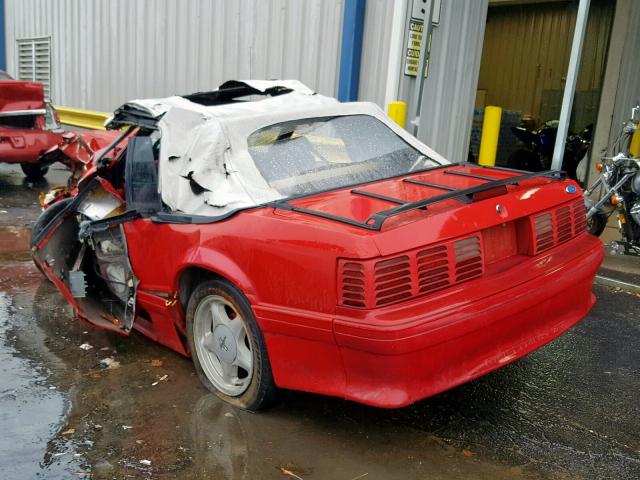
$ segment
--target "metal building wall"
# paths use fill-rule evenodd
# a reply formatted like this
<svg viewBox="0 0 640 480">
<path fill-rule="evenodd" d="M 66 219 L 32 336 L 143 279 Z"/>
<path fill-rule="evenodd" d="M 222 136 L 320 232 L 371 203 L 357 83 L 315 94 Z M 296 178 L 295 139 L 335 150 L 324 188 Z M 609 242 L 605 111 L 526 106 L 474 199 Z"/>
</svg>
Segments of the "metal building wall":
<svg viewBox="0 0 640 480">
<path fill-rule="evenodd" d="M 629 120 L 632 108 L 640 102 L 640 57 L 637 50 L 640 46 L 640 2 L 633 0 L 630 7 L 630 14 L 628 20 L 628 26 L 620 66 L 620 71 L 615 98 L 615 103 L 609 137 L 609 146 L 613 145 L 614 141 L 620 133 L 622 125 Z"/>
<path fill-rule="evenodd" d="M 505 109 L 519 111 L 540 118 L 544 91 L 558 90 L 560 100 L 567 71 L 577 11 L 577 3 L 561 2 L 544 4 L 493 6 L 489 8 L 478 88 L 486 91 L 486 105 L 499 105 Z M 592 0 L 577 87 L 577 92 L 600 91 L 615 4 L 609 0 Z"/>
<path fill-rule="evenodd" d="M 258 78 L 296 78 L 323 94 L 335 95 L 337 86 L 343 1 L 339 0 L 135 0 L 6 0 L 6 34 L 8 49 L 7 62 L 9 71 L 16 71 L 15 39 L 51 36 L 52 58 L 52 98 L 56 103 L 82 108 L 109 111 L 131 98 L 164 96 L 214 88 L 227 79 Z"/>
<path fill-rule="evenodd" d="M 418 138 L 426 143 L 451 161 L 462 161 L 467 159 L 473 117 L 474 103 L 476 94 L 488 5 L 488 0 L 442 0 L 439 25 L 433 29 L 429 74 L 425 81 L 425 86 Z M 415 82 L 415 78 L 402 75 L 400 82 L 400 99 L 410 102 Z M 407 18 L 404 47 L 407 43 L 406 31 L 409 23 Z"/>
<path fill-rule="evenodd" d="M 365 25 L 363 39 L 363 47 L 361 65 L 359 91 L 359 100 L 372 101 L 384 108 L 388 63 L 394 5 L 394 0 L 368 0 L 365 15 Z"/>
</svg>

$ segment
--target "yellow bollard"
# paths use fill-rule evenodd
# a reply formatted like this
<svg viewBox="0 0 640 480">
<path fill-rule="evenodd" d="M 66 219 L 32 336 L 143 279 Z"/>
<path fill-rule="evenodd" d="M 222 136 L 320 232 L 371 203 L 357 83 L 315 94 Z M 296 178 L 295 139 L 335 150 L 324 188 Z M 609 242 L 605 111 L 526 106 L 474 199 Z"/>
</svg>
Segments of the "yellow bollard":
<svg viewBox="0 0 640 480">
<path fill-rule="evenodd" d="M 638 124 L 636 130 L 632 136 L 629 148 L 629 150 L 631 157 L 636 158 L 640 157 L 640 124 Z"/>
<path fill-rule="evenodd" d="M 496 106 L 486 106 L 484 112 L 484 116 L 479 155 L 479 164 L 485 166 L 493 166 L 495 165 L 501 119 L 502 109 Z"/>
<path fill-rule="evenodd" d="M 400 127 L 405 128 L 406 120 L 406 116 L 407 106 L 405 102 L 399 101 L 393 101 L 388 103 L 387 112 L 388 116 L 397 123 Z"/>
</svg>

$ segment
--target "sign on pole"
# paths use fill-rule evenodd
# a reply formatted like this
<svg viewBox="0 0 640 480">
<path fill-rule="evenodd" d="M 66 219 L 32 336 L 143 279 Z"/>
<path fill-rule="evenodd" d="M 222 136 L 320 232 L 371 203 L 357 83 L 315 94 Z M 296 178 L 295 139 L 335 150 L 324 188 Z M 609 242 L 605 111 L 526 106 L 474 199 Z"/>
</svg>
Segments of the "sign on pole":
<svg viewBox="0 0 640 480">
<path fill-rule="evenodd" d="M 428 5 L 428 0 L 413 0 L 410 20 L 409 21 L 405 59 L 404 75 L 416 77 L 418 71 L 420 55 L 422 36 L 424 28 L 424 22 Z M 438 25 L 440 20 L 441 0 L 435 0 L 433 10 L 432 25 Z M 431 38 L 429 38 L 427 52 L 430 53 L 431 49 Z M 428 70 L 428 61 L 426 62 L 424 75 L 427 76 Z"/>
</svg>

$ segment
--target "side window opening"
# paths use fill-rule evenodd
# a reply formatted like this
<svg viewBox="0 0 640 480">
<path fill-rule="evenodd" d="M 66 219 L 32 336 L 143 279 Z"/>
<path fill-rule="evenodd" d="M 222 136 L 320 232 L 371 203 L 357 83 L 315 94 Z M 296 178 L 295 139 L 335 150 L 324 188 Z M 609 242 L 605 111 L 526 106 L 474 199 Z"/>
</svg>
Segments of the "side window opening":
<svg viewBox="0 0 640 480">
<path fill-rule="evenodd" d="M 150 136 L 135 136 L 130 139 L 128 143 L 125 162 L 125 199 L 128 210 L 135 210 L 140 213 L 156 213 L 163 207 L 158 189 L 157 149 L 154 148 L 154 139 Z"/>
</svg>

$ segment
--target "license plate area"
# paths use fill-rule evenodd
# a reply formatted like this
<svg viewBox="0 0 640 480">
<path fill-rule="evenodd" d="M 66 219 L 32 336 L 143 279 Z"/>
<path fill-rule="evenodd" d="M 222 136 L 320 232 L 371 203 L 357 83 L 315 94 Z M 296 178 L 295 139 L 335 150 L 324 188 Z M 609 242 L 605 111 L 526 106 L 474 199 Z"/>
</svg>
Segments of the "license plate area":
<svg viewBox="0 0 640 480">
<path fill-rule="evenodd" d="M 482 231 L 485 265 L 489 268 L 496 267 L 500 264 L 511 263 L 520 259 L 524 259 L 527 253 L 529 238 L 529 228 L 526 219 L 522 219 L 503 223 L 483 230 Z"/>
</svg>

